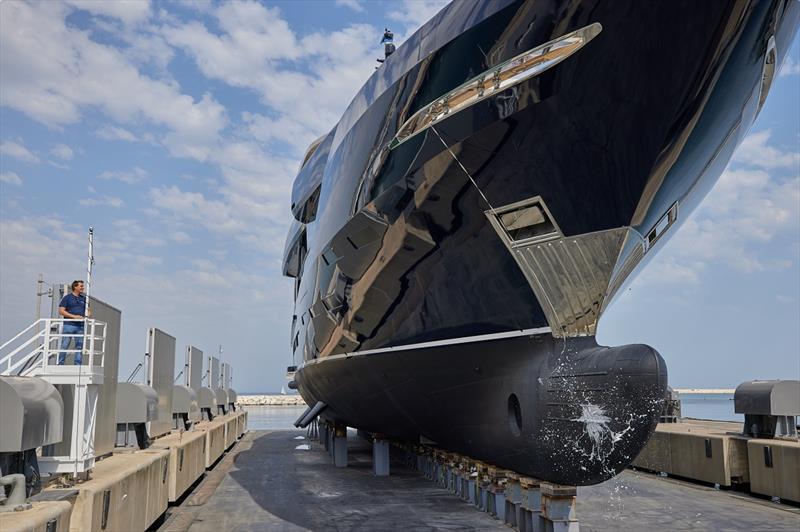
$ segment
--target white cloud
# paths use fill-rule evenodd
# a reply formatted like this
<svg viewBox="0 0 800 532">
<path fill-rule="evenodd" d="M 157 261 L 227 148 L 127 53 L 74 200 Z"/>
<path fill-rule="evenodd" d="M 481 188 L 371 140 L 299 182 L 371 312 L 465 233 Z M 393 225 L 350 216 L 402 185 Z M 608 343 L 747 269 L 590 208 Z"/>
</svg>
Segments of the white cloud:
<svg viewBox="0 0 800 532">
<path fill-rule="evenodd" d="M 449 3 L 449 0 L 403 0 L 396 9 L 387 13 L 390 19 L 399 21 L 405 25 L 407 29 L 406 33 L 409 35 L 415 31 L 440 11 L 445 6 Z"/>
<path fill-rule="evenodd" d="M 262 142 L 279 141 L 285 143 L 291 147 L 298 156 L 303 155 L 310 144 L 308 133 L 308 129 L 288 115 L 283 115 L 277 118 L 273 118 L 263 115 L 246 112 L 241 116 L 248 131 L 253 137 Z"/>
<path fill-rule="evenodd" d="M 359 0 L 336 0 L 335 2 L 337 6 L 345 7 L 357 12 L 364 12 L 365 8 Z"/>
<path fill-rule="evenodd" d="M 94 42 L 88 33 L 65 25 L 68 9 L 64 4 L 43 3 L 3 2 L 0 6 L 0 56 L 3 66 L 0 101 L 3 105 L 13 108 L 50 127 L 56 128 L 79 121 L 85 109 L 99 109 L 118 123 L 145 121 L 167 129 L 162 141 L 174 155 L 196 157 L 208 146 L 216 142 L 219 132 L 227 123 L 226 110 L 207 93 L 198 99 L 182 93 L 175 82 L 158 80 L 144 75 L 116 48 Z"/>
<path fill-rule="evenodd" d="M 17 186 L 22 185 L 22 180 L 19 175 L 14 172 L 4 172 L 0 173 L 0 182 L 8 184 Z"/>
<path fill-rule="evenodd" d="M 145 30 L 136 31 L 126 28 L 121 31 L 115 31 L 114 34 L 128 45 L 124 50 L 125 55 L 134 63 L 142 65 L 153 64 L 163 75 L 168 75 L 167 68 L 169 64 L 173 59 L 175 55 L 175 51 L 162 36 L 156 33 L 157 29 L 149 27 Z"/>
<path fill-rule="evenodd" d="M 226 141 L 217 148 L 208 152 L 208 162 L 218 165 L 224 182 L 218 185 L 214 180 L 208 186 L 212 191 L 187 190 L 174 186 L 152 187 L 148 193 L 151 207 L 165 223 L 178 223 L 188 227 L 202 228 L 220 237 L 232 238 L 251 251 L 259 251 L 273 256 L 282 254 L 282 245 L 289 220 L 288 208 L 293 176 L 298 163 L 295 158 L 277 157 L 267 153 L 259 143 L 246 141 Z"/>
<path fill-rule="evenodd" d="M 67 0 L 67 3 L 79 9 L 89 12 L 94 15 L 109 17 L 120 20 L 127 25 L 139 23 L 147 19 L 150 15 L 150 4 L 149 0 L 116 0 L 112 1 L 94 0 Z"/>
<path fill-rule="evenodd" d="M 213 12 L 221 31 L 218 35 L 197 21 L 165 27 L 162 33 L 169 43 L 186 51 L 206 77 L 222 81 L 230 86 L 253 90 L 275 114 L 274 121 L 288 117 L 294 124 L 294 145 L 307 145 L 314 139 L 332 128 L 357 90 L 374 70 L 379 34 L 376 28 L 365 24 L 355 24 L 334 32 L 319 32 L 301 36 L 294 33 L 278 11 L 255 3 L 224 3 Z"/>
<path fill-rule="evenodd" d="M 5 280 L 14 269 L 7 269 L 12 263 L 25 269 L 32 268 L 47 267 L 53 262 L 48 259 L 54 249 L 63 249 L 66 256 L 79 257 L 83 255 L 82 239 L 74 226 L 61 220 L 44 218 L 40 219 L 32 219 L 24 218 L 17 220 L 0 220 L 0 247 L 4 252 L 0 254 L 0 260 L 4 263 L 0 270 L 0 276 Z M 5 295 L 7 286 L 3 285 L 3 292 Z M 77 249 L 81 249 L 77 254 L 71 251 Z"/>
<path fill-rule="evenodd" d="M 103 17 L 92 20 L 92 31 L 82 31 L 63 22 L 69 11 L 62 5 L 47 11 L 38 4 L 2 5 L 4 28 L 28 27 L 24 34 L 2 33 L 3 102 L 54 128 L 79 121 L 85 113 L 98 110 L 111 121 L 95 131 L 102 139 L 155 142 L 151 133 L 132 133 L 149 129 L 163 132 L 156 139 L 172 156 L 188 158 L 218 167 L 221 179 L 207 183 L 212 192 L 184 191 L 172 186 L 150 189 L 154 212 L 166 223 L 189 223 L 219 235 L 235 234 L 241 244 L 273 255 L 282 251 L 283 233 L 287 226 L 290 189 L 301 156 L 310 142 L 331 128 L 362 83 L 373 73 L 380 32 L 368 25 L 352 25 L 337 31 L 296 34 L 277 10 L 254 2 L 223 3 L 205 12 L 216 22 L 206 26 L 197 21 L 181 22 L 159 10 L 143 24 L 122 27 Z M 245 113 L 231 131 L 225 109 L 207 94 L 196 100 L 182 93 L 174 79 L 154 79 L 140 73 L 137 64 L 145 60 L 134 57 L 137 38 L 155 37 L 186 52 L 208 78 L 257 93 L 269 112 Z M 98 177 L 131 183 L 144 180 L 145 171 L 105 171 Z M 115 31 L 119 48 L 91 40 L 95 33 Z M 291 146 L 293 154 L 279 156 L 271 155 L 276 143 Z M 91 203 L 102 203 L 104 198 L 91 198 Z M 226 216 L 207 215 L 213 211 Z"/>
<path fill-rule="evenodd" d="M 699 274 L 703 271 L 705 266 L 702 262 L 688 262 L 679 263 L 673 255 L 660 260 L 656 260 L 646 268 L 635 282 L 638 283 L 656 284 L 663 283 L 674 283 L 683 285 L 688 284 L 695 284 L 699 282 Z"/>
<path fill-rule="evenodd" d="M 98 175 L 98 179 L 111 180 L 116 180 L 130 184 L 135 184 L 144 181 L 148 176 L 147 171 L 137 166 L 128 171 L 105 171 Z"/>
<path fill-rule="evenodd" d="M 743 272 L 749 272 L 784 269 L 793 263 L 787 249 L 786 256 L 768 256 L 763 253 L 763 246 L 783 235 L 797 237 L 800 230 L 800 176 L 779 179 L 759 170 L 729 169 L 724 172 L 717 184 L 698 209 L 682 226 L 669 244 L 670 252 L 678 264 L 692 261 L 696 264 L 721 264 Z"/>
<path fill-rule="evenodd" d="M 750 134 L 734 154 L 731 165 L 724 171 L 712 190 L 667 244 L 664 257 L 659 256 L 640 276 L 643 283 L 673 282 L 681 284 L 698 282 L 710 264 L 746 273 L 784 270 L 797 264 L 797 249 L 782 249 L 773 244 L 780 238 L 796 242 L 800 237 L 800 160 L 797 153 L 782 150 L 769 144 L 770 130 Z"/>
<path fill-rule="evenodd" d="M 266 195 L 256 188 L 248 189 L 249 179 L 243 179 L 238 190 L 229 190 L 226 195 L 213 199 L 200 192 L 182 190 L 176 186 L 165 186 L 150 189 L 148 196 L 153 206 L 160 214 L 166 225 L 178 223 L 197 229 L 201 228 L 223 239 L 232 239 L 252 253 L 261 252 L 273 257 L 279 257 L 283 250 L 283 244 L 288 224 L 286 201 L 276 201 L 272 199 L 258 199 Z"/>
<path fill-rule="evenodd" d="M 109 244 L 110 248 L 117 251 L 136 249 L 137 246 L 152 247 L 162 247 L 166 245 L 166 241 L 156 232 L 143 226 L 138 219 L 124 218 L 115 220 L 112 224 L 112 230 L 114 237 L 114 241 Z"/>
<path fill-rule="evenodd" d="M 52 155 L 64 161 L 68 161 L 72 159 L 74 155 L 73 151 L 70 147 L 65 144 L 57 144 L 49 151 Z"/>
<path fill-rule="evenodd" d="M 763 130 L 748 135 L 737 149 L 733 157 L 733 161 L 746 165 L 753 166 L 764 169 L 771 169 L 786 168 L 800 170 L 800 152 L 796 151 L 793 152 L 781 150 L 773 146 L 768 145 L 771 135 L 771 130 Z"/>
<path fill-rule="evenodd" d="M 779 77 L 795 75 L 800 74 L 800 62 L 794 60 L 791 53 L 787 53 L 784 60 L 779 72 Z"/>
<path fill-rule="evenodd" d="M 40 162 L 40 159 L 25 147 L 23 143 L 14 141 L 5 141 L 0 144 L 0 154 L 14 158 L 24 162 L 36 164 Z"/>
<path fill-rule="evenodd" d="M 184 244 L 191 243 L 192 239 L 189 234 L 183 231 L 174 231 L 169 234 L 169 238 L 173 241 L 177 243 Z"/>
<path fill-rule="evenodd" d="M 122 140 L 132 142 L 139 140 L 134 134 L 124 128 L 108 125 L 104 125 L 97 130 L 96 133 L 99 137 L 108 140 Z"/>
<path fill-rule="evenodd" d="M 363 82 L 374 72 L 376 53 L 380 52 L 378 27 L 354 24 L 336 31 L 301 34 L 294 32 L 278 10 L 251 1 L 221 4 L 205 11 L 216 22 L 207 26 L 198 21 L 182 22 L 160 12 L 136 17 L 97 11 L 93 30 L 112 34 L 124 45 L 118 48 L 91 40 L 92 33 L 64 26 L 65 8 L 43 12 L 39 6 L 3 7 L 5 27 L 30 27 L 31 35 L 3 37 L 3 61 L 10 66 L 3 82 L 3 102 L 54 128 L 75 122 L 92 109 L 101 111 L 111 121 L 95 131 L 102 139 L 131 141 L 148 140 L 136 133 L 152 125 L 166 130 L 157 140 L 174 156 L 190 158 L 219 167 L 222 183 L 210 182 L 211 191 L 183 190 L 174 186 L 152 187 L 149 192 L 151 216 L 156 216 L 171 242 L 194 240 L 197 229 L 222 238 L 234 238 L 242 247 L 279 257 L 289 219 L 288 209 L 291 184 L 301 156 L 310 142 L 332 127 Z M 159 80 L 140 74 L 137 65 L 147 62 L 163 68 L 173 57 L 167 43 L 187 53 L 206 77 L 258 94 L 269 112 L 243 113 L 240 126 L 226 137 L 227 113 L 209 94 L 197 99 L 182 94 L 174 79 Z M 98 177 L 138 184 L 148 175 L 139 167 L 132 170 L 103 172 Z M 91 206 L 122 206 L 122 198 L 96 195 L 82 201 Z M 291 156 L 275 156 L 269 152 L 278 143 L 292 147 Z M 434 4 L 428 2 L 412 9 L 416 16 Z M 178 227 L 193 227 L 189 234 Z M 121 26 L 106 15 L 125 22 Z"/>
<path fill-rule="evenodd" d="M 84 206 L 91 207 L 102 207 L 106 206 L 108 207 L 119 208 L 123 206 L 124 202 L 121 198 L 113 196 L 101 196 L 94 198 L 84 198 L 79 200 L 79 203 Z"/>
<path fill-rule="evenodd" d="M 201 192 L 194 192 L 184 191 L 173 185 L 150 189 L 149 194 L 153 206 L 188 220 L 193 221 L 210 230 L 215 232 L 232 233 L 245 230 L 246 227 L 241 219 L 231 210 L 230 206 L 221 201 L 207 199 Z"/>
</svg>

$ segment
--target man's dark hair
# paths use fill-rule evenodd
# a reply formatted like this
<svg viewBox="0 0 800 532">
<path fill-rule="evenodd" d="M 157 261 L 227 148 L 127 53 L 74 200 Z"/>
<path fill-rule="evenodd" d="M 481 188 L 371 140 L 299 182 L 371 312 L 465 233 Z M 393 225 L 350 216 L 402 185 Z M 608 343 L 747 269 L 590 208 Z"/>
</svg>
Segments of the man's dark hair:
<svg viewBox="0 0 800 532">
<path fill-rule="evenodd" d="M 75 290 L 79 284 L 83 284 L 85 282 L 82 280 L 74 280 L 71 284 L 71 290 Z"/>
</svg>

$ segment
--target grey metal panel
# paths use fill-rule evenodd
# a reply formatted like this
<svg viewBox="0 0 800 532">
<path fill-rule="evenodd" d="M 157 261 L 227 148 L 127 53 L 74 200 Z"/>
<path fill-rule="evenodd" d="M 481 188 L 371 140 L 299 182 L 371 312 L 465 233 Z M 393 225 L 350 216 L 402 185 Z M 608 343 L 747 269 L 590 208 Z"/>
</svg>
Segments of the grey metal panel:
<svg viewBox="0 0 800 532">
<path fill-rule="evenodd" d="M 223 376 L 221 372 L 221 367 L 219 359 L 216 357 L 209 357 L 209 370 L 210 372 L 209 385 L 215 393 L 216 399 L 216 404 L 219 406 L 227 406 L 228 402 L 227 398 L 227 394 L 225 390 L 222 386 L 222 382 Z"/>
<path fill-rule="evenodd" d="M 0 452 L 18 452 L 62 441 L 63 405 L 61 397 L 54 386 L 40 378 L 32 377 L 0 376 Z"/>
<path fill-rule="evenodd" d="M 178 385 L 173 385 L 173 397 L 172 402 L 173 414 L 186 414 L 199 413 L 199 410 L 196 392 L 193 389 L 186 386 Z"/>
<path fill-rule="evenodd" d="M 187 346 L 186 358 L 185 381 L 186 385 L 197 391 L 202 387 L 203 369 L 203 352 L 199 349 L 193 346 Z"/>
<path fill-rule="evenodd" d="M 562 238 L 561 233 L 539 197 L 532 199 L 537 203 L 523 202 L 486 213 L 491 223 L 512 254 L 542 306 L 543 311 L 551 328 L 553 336 L 560 337 L 588 336 L 595 334 L 598 320 L 610 287 L 614 280 L 612 276 L 621 250 L 631 229 L 621 228 Z M 504 214 L 508 209 L 519 209 L 530 205 L 538 205 L 544 209 L 555 230 L 542 237 L 513 240 L 503 222 L 497 216 Z"/>
<path fill-rule="evenodd" d="M 95 437 L 95 455 L 99 457 L 113 452 L 116 440 L 116 405 L 121 323 L 121 311 L 109 304 L 90 295 L 90 306 L 92 317 L 107 324 L 105 351 L 103 364 L 104 368 L 104 377 L 103 384 L 99 385 Z M 58 386 L 65 408 L 63 443 L 57 446 L 54 451 L 60 455 L 68 455 L 71 436 L 71 416 L 73 408 L 71 388 L 67 386 Z M 69 291 L 69 284 L 56 285 L 51 304 L 51 317 L 58 318 L 58 304 L 63 296 Z"/>
<path fill-rule="evenodd" d="M 207 384 L 209 388 L 215 389 L 220 387 L 220 365 L 218 357 L 209 356 L 208 373 L 208 379 Z"/>
<path fill-rule="evenodd" d="M 228 406 L 228 400 L 227 391 L 222 388 L 218 388 L 214 390 L 216 395 L 217 401 L 216 401 L 218 406 Z"/>
<path fill-rule="evenodd" d="M 222 372 L 221 387 L 227 390 L 230 386 L 230 365 L 227 363 L 222 363 Z"/>
<path fill-rule="evenodd" d="M 800 415 L 800 381 L 794 380 L 767 380 L 763 381 L 747 381 L 739 385 L 735 390 L 734 399 L 735 412 L 744 414 L 780 416 L 795 416 Z"/>
<path fill-rule="evenodd" d="M 148 332 L 148 351 L 149 357 L 147 377 L 147 384 L 155 390 L 158 396 L 158 419 L 149 423 L 148 432 L 152 438 L 170 432 L 173 426 L 172 415 L 172 393 L 173 389 L 176 339 L 170 335 L 156 328 L 151 328 Z"/>
<path fill-rule="evenodd" d="M 157 393 L 152 387 L 138 383 L 120 382 L 117 388 L 117 406 L 116 423 L 144 423 L 158 419 L 159 399 Z"/>
<path fill-rule="evenodd" d="M 197 395 L 198 397 L 198 406 L 201 408 L 206 408 L 215 409 L 217 405 L 216 402 L 216 396 L 215 392 L 211 389 L 207 387 L 201 387 L 198 391 Z"/>
<path fill-rule="evenodd" d="M 106 303 L 90 296 L 90 303 L 92 314 L 94 318 L 107 324 L 104 360 L 104 379 L 103 384 L 99 386 L 95 438 L 95 456 L 102 456 L 114 451 L 116 439 L 116 411 L 121 322 L 121 311 Z"/>
</svg>

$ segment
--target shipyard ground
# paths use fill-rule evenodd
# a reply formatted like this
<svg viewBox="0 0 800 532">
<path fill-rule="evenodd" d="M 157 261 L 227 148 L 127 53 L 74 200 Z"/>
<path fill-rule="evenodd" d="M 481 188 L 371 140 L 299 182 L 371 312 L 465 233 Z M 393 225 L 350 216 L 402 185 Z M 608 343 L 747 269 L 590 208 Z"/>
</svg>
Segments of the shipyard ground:
<svg viewBox="0 0 800 532">
<path fill-rule="evenodd" d="M 348 468 L 337 468 L 319 443 L 297 438 L 305 435 L 305 430 L 249 431 L 220 466 L 188 495 L 180 506 L 173 507 L 159 530 L 204 532 L 228 532 L 253 530 L 511 530 L 506 526 L 423 477 L 421 473 L 407 469 L 393 456 L 390 477 L 373 476 L 371 446 L 353 434 L 348 441 Z M 578 489 L 577 515 L 582 531 L 629 530 L 706 530 L 797 531 L 800 527 L 800 509 L 727 490 L 721 490 L 641 472 L 627 471 L 605 484 Z"/>
</svg>

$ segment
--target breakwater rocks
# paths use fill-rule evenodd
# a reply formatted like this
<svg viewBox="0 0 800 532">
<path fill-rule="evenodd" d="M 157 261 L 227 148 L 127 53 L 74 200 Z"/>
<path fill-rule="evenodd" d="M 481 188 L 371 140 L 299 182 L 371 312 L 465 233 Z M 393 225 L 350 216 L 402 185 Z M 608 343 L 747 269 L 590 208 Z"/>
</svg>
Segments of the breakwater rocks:
<svg viewBox="0 0 800 532">
<path fill-rule="evenodd" d="M 735 390 L 734 388 L 675 388 L 674 391 L 680 394 L 734 394 Z"/>
<path fill-rule="evenodd" d="M 244 406 L 305 406 L 305 403 L 303 399 L 300 395 L 239 395 L 237 399 L 237 404 Z"/>
</svg>

